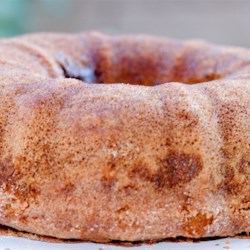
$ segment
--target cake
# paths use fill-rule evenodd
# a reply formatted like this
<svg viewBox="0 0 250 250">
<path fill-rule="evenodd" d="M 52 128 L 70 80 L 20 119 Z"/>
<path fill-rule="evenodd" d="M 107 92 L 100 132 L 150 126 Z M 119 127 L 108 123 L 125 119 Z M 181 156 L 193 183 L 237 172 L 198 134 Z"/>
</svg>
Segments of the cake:
<svg viewBox="0 0 250 250">
<path fill-rule="evenodd" d="M 181 41 L 141 35 L 112 36 L 92 32 L 79 34 L 65 34 L 43 33 L 27 35 L 0 40 L 0 224 L 6 228 L 29 235 L 46 236 L 59 239 L 74 239 L 98 242 L 123 241 L 154 241 L 179 237 L 196 238 L 232 236 L 250 232 L 250 50 L 210 44 L 199 40 Z"/>
</svg>

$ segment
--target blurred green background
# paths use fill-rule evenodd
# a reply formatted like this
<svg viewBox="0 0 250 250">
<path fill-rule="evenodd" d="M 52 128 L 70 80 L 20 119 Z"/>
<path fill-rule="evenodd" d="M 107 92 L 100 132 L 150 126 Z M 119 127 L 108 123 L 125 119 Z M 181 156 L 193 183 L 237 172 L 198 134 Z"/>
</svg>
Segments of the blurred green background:
<svg viewBox="0 0 250 250">
<path fill-rule="evenodd" d="M 250 1 L 246 0 L 0 0 L 0 36 L 4 37 L 31 32 L 46 31 L 73 32 L 95 30 L 113 34 L 132 33 L 142 33 L 173 37 L 181 39 L 196 38 L 204 39 L 218 43 L 250 47 L 250 34 L 249 30 L 250 20 Z"/>
</svg>

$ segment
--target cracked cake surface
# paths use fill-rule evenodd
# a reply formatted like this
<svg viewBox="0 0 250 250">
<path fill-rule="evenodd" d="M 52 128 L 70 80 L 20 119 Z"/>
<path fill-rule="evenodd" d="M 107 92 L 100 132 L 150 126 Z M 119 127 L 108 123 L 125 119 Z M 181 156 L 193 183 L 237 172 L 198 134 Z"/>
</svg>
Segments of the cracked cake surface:
<svg viewBox="0 0 250 250">
<path fill-rule="evenodd" d="M 78 34 L 58 34 L 42 33 L 0 40 L 0 224 L 19 231 L 62 239 L 78 239 L 98 242 L 160 240 L 166 238 L 184 237 L 193 238 L 229 236 L 250 232 L 250 51 L 246 49 L 214 45 L 201 41 L 176 41 L 170 39 L 139 35 L 127 36 L 111 36 L 93 32 Z"/>
</svg>

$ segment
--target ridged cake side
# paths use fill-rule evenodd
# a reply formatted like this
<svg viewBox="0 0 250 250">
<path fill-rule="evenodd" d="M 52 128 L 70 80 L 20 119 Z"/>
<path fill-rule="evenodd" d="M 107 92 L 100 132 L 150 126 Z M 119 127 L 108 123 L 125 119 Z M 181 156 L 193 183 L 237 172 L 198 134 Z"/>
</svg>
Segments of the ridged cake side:
<svg viewBox="0 0 250 250">
<path fill-rule="evenodd" d="M 105 242 L 113 240 L 130 241 L 156 240 L 180 236 L 195 238 L 218 236 L 231 236 L 244 232 L 250 232 L 250 88 L 248 76 L 250 54 L 247 50 L 214 46 L 201 42 L 180 42 L 143 36 L 113 38 L 95 33 L 77 35 L 41 34 L 0 41 L 0 191 L 0 224 L 22 231 L 66 239 L 78 239 Z M 88 84 L 78 80 L 64 77 L 70 77 L 105 83 L 125 82 L 142 85 L 120 84 Z M 177 82 L 204 83 L 190 85 Z"/>
</svg>

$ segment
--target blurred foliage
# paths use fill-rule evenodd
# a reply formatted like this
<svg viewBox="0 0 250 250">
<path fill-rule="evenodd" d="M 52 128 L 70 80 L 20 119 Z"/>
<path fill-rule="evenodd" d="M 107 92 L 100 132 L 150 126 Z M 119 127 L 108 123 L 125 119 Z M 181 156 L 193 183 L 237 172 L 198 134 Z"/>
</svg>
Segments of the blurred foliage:
<svg viewBox="0 0 250 250">
<path fill-rule="evenodd" d="M 61 19 L 65 17 L 70 9 L 74 1 L 68 0 L 0 0 L 0 37 L 5 37 L 12 36 L 28 32 L 36 31 L 37 25 L 39 26 L 39 21 L 43 23 L 47 21 L 46 19 L 48 19 L 52 22 L 57 19 Z M 38 20 L 35 18 L 37 15 L 43 19 Z"/>
<path fill-rule="evenodd" d="M 23 33 L 27 14 L 28 4 L 29 0 L 0 0 L 0 35 L 1 37 L 6 36 L 12 36 L 18 34 Z"/>
</svg>

